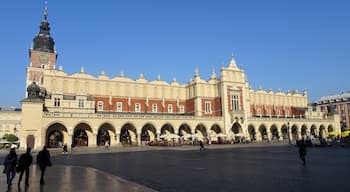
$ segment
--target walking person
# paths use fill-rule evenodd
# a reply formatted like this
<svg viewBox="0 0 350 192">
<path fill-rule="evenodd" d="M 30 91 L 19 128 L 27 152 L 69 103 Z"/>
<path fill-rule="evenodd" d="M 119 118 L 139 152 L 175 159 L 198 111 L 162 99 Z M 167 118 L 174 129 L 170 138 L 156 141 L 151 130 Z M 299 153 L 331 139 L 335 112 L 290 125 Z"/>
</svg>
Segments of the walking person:
<svg viewBox="0 0 350 192">
<path fill-rule="evenodd" d="M 303 161 L 303 165 L 306 165 L 306 158 L 305 160 L 306 152 L 306 147 L 304 139 L 302 139 L 298 141 L 299 152 L 299 156 L 302 161 Z"/>
<path fill-rule="evenodd" d="M 105 150 L 109 150 L 109 140 L 106 140 L 105 143 Z"/>
<path fill-rule="evenodd" d="M 63 150 L 62 154 L 68 154 L 68 149 L 67 144 L 64 144 L 63 146 Z"/>
<path fill-rule="evenodd" d="M 4 164 L 4 168 L 3 173 L 5 173 L 7 178 L 7 184 L 9 189 L 10 189 L 12 184 L 12 180 L 13 180 L 16 174 L 16 170 L 17 160 L 18 158 L 16 153 L 15 148 L 11 148 L 9 154 L 5 157 Z"/>
<path fill-rule="evenodd" d="M 73 153 L 75 145 L 74 142 L 72 142 L 71 147 L 71 153 Z"/>
<path fill-rule="evenodd" d="M 39 165 L 41 172 L 40 184 L 43 185 L 44 185 L 44 177 L 45 171 L 47 166 L 52 166 L 51 159 L 50 160 L 50 155 L 49 151 L 48 151 L 46 146 L 44 146 L 42 150 L 38 153 L 37 158 L 37 164 Z"/>
<path fill-rule="evenodd" d="M 199 141 L 200 146 L 200 150 L 205 150 L 205 148 L 202 140 Z"/>
<path fill-rule="evenodd" d="M 25 186 L 29 186 L 29 170 L 33 160 L 33 158 L 31 154 L 31 147 L 27 148 L 26 153 L 22 154 L 19 159 L 18 163 L 17 172 L 21 173 L 20 174 L 18 182 L 18 185 L 20 185 L 22 178 L 22 177 L 25 171 Z"/>
</svg>

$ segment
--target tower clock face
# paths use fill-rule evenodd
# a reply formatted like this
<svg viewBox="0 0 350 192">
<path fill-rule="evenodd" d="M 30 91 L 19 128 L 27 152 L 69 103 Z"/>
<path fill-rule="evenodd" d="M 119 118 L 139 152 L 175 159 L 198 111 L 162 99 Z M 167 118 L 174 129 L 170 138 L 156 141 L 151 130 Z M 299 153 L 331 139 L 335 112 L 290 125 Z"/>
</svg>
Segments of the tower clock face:
<svg viewBox="0 0 350 192">
<path fill-rule="evenodd" d="M 48 62 L 48 55 L 43 53 L 41 53 L 40 55 L 39 53 L 39 58 L 41 63 L 43 64 L 47 64 Z"/>
</svg>

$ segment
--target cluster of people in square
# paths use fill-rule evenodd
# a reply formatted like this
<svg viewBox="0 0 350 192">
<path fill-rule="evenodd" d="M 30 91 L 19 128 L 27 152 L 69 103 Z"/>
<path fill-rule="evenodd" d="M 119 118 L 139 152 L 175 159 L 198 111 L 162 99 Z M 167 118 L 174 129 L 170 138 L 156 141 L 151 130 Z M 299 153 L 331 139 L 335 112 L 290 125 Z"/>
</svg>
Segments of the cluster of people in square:
<svg viewBox="0 0 350 192">
<path fill-rule="evenodd" d="M 24 172 L 25 174 L 25 185 L 26 189 L 30 185 L 29 180 L 29 174 L 30 168 L 33 162 L 33 157 L 31 153 L 31 148 L 27 148 L 26 152 L 21 155 L 18 160 L 18 156 L 16 152 L 16 147 L 12 147 L 9 153 L 6 157 L 5 156 L 3 173 L 6 174 L 8 189 L 10 189 L 13 183 L 13 181 L 16 175 L 16 172 L 20 174 L 17 185 L 20 186 L 21 184 L 22 179 Z M 52 166 L 50 154 L 45 145 L 42 150 L 38 152 L 36 159 L 37 166 L 39 167 L 41 171 L 40 180 L 40 184 L 44 186 L 44 177 L 46 169 L 48 166 Z"/>
</svg>

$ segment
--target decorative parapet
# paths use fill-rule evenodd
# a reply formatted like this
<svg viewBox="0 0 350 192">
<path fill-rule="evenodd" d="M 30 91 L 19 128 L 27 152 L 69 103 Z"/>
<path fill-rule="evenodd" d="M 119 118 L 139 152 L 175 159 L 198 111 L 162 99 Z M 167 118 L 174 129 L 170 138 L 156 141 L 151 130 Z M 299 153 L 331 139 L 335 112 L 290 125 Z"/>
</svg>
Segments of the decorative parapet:
<svg viewBox="0 0 350 192">
<path fill-rule="evenodd" d="M 43 115 L 44 118 L 91 118 L 102 119 L 100 118 L 107 119 L 157 119 L 162 120 L 160 119 L 169 120 L 200 120 L 219 121 L 223 121 L 223 117 L 199 117 L 195 116 L 179 115 L 174 114 L 174 115 L 151 114 L 147 114 L 125 113 L 96 113 L 92 114 L 86 113 L 72 113 L 66 112 L 68 113 L 52 112 L 44 112 Z"/>
</svg>

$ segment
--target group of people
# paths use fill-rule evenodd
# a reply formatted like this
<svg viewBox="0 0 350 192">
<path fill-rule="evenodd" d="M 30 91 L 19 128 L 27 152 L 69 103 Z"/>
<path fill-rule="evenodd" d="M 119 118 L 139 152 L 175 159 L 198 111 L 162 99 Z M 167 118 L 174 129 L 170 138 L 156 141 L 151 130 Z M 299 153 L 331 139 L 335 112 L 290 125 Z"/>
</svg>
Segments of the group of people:
<svg viewBox="0 0 350 192">
<path fill-rule="evenodd" d="M 6 174 L 8 188 L 11 188 L 13 179 L 15 178 L 17 172 L 18 173 L 20 174 L 18 182 L 18 186 L 20 186 L 23 175 L 25 172 L 25 186 L 28 187 L 29 185 L 29 174 L 30 166 L 32 165 L 33 159 L 31 152 L 31 148 L 27 148 L 26 152 L 25 153 L 21 155 L 19 159 L 16 153 L 16 148 L 12 147 L 14 148 L 11 148 L 9 154 L 5 157 L 4 164 L 4 168 L 3 173 Z M 37 163 L 41 171 L 40 184 L 43 185 L 44 183 L 44 177 L 45 171 L 47 166 L 52 166 L 50 155 L 49 151 L 47 149 L 45 145 L 42 150 L 38 153 L 37 158 Z"/>
</svg>

